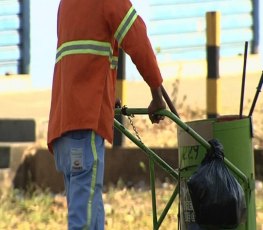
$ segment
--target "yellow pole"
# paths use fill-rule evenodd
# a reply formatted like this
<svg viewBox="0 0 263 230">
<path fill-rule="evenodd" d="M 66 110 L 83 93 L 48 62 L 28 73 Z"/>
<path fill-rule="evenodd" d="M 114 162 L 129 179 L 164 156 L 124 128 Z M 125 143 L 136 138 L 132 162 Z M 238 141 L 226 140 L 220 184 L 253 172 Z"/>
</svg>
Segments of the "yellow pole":
<svg viewBox="0 0 263 230">
<path fill-rule="evenodd" d="M 125 68 L 125 54 L 123 50 L 121 48 L 119 51 L 118 68 L 116 86 L 116 91 L 115 98 L 120 100 L 122 106 L 125 105 L 126 105 L 126 82 L 125 77 L 126 73 Z M 124 139 L 124 135 L 120 132 L 118 132 L 115 128 L 114 131 L 114 137 L 113 146 L 116 147 L 120 147 L 123 145 Z M 122 124 L 123 124 L 123 117 L 124 116 L 120 115 L 114 117 Z"/>
<path fill-rule="evenodd" d="M 207 27 L 206 31 L 207 45 L 207 93 L 206 97 L 207 107 L 207 118 L 213 118 L 218 117 L 221 111 L 221 80 L 219 74 L 219 61 L 220 39 L 220 22 L 221 16 L 220 12 L 207 12 L 206 17 L 206 21 Z"/>
</svg>

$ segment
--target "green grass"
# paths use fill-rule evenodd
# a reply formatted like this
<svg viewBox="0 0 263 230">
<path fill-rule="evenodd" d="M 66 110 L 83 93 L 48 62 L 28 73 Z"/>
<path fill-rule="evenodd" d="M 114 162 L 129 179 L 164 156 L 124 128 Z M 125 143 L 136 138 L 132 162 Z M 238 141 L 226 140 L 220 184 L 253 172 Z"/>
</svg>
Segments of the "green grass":
<svg viewBox="0 0 263 230">
<path fill-rule="evenodd" d="M 24 193 L 17 190 L 11 190 L 4 194 L 0 192 L 0 229 L 11 230 L 11 229 L 22 230 L 67 230 L 67 210 L 65 197 L 60 195 L 54 195 L 47 191 L 34 190 Z M 106 220 L 105 226 L 107 230 L 124 230 L 131 230 L 133 229 L 148 230 L 152 229 L 152 217 L 151 194 L 150 190 L 146 189 L 128 189 L 124 187 L 120 188 L 110 187 L 106 193 L 103 196 L 105 204 Z M 157 208 L 159 215 L 165 206 L 173 191 L 174 187 L 173 185 L 167 184 L 165 187 L 156 189 Z M 173 230 L 177 229 L 177 198 L 176 201 L 172 206 L 165 219 L 160 229 L 169 230 Z M 257 230 L 261 229 L 261 223 L 263 223 L 263 192 L 257 192 L 256 200 L 257 214 Z"/>
</svg>

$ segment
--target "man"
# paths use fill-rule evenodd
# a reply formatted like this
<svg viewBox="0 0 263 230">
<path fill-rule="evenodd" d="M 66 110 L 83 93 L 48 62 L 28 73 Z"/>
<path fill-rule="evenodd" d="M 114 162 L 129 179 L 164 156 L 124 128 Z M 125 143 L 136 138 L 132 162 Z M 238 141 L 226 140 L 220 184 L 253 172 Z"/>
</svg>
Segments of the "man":
<svg viewBox="0 0 263 230">
<path fill-rule="evenodd" d="M 48 146 L 51 152 L 54 153 L 57 170 L 63 172 L 68 206 L 68 226 L 70 230 L 86 229 L 93 230 L 104 230 L 104 212 L 102 196 L 104 165 L 104 138 L 112 144 L 113 138 L 113 125 L 115 98 L 115 92 L 116 72 L 119 46 L 128 54 L 129 54 L 143 78 L 149 86 L 152 94 L 152 100 L 148 108 L 150 118 L 153 123 L 158 123 L 163 117 L 153 116 L 155 111 L 166 108 L 161 91 L 162 78 L 151 45 L 147 36 L 145 24 L 136 12 L 129 0 L 61 0 L 58 12 L 58 38 L 57 51 L 52 90 L 52 96 L 48 132 Z"/>
</svg>

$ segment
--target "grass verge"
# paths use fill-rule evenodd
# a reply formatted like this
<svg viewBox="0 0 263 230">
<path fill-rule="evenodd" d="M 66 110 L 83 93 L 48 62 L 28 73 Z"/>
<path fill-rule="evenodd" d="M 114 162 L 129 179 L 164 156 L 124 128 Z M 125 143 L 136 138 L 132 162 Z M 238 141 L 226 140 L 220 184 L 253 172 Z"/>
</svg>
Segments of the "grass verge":
<svg viewBox="0 0 263 230">
<path fill-rule="evenodd" d="M 65 196 L 52 194 L 48 191 L 35 190 L 26 192 L 15 190 L 11 190 L 5 193 L 0 193 L 0 229 L 11 230 L 52 230 L 56 229 L 63 230 L 67 230 L 67 209 Z M 124 230 L 131 230 L 135 229 L 146 230 L 152 229 L 152 218 L 151 191 L 148 189 L 133 189 L 110 187 L 103 197 L 105 204 L 106 221 L 105 226 L 105 230 Z M 174 186 L 170 184 L 165 184 L 160 188 L 156 188 L 156 196 L 158 216 L 165 206 L 173 191 Z M 160 229 L 173 230 L 177 230 L 177 217 L 178 203 L 177 198 L 169 211 Z M 256 192 L 257 224 L 257 230 L 261 230 L 263 221 L 263 193 L 261 190 Z"/>
</svg>

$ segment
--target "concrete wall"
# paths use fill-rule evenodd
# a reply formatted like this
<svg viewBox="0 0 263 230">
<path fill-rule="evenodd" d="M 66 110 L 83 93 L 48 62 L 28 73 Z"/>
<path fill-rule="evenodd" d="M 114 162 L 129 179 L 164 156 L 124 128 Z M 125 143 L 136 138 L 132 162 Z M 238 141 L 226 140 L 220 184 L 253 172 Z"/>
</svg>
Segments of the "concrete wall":
<svg viewBox="0 0 263 230">
<path fill-rule="evenodd" d="M 43 188 L 47 188 L 56 193 L 64 191 L 63 178 L 62 174 L 57 172 L 55 168 L 53 156 L 45 149 L 27 148 L 22 148 L 10 148 L 11 154 L 10 168 L 0 169 L 0 176 L 1 188 L 13 186 L 17 188 L 25 188 L 32 182 L 37 186 Z M 105 185 L 115 185 L 122 181 L 124 185 L 129 187 L 134 186 L 145 186 L 149 185 L 149 161 L 147 156 L 140 149 L 134 148 L 116 148 L 114 149 L 107 149 L 105 159 Z M 153 149 L 163 160 L 173 168 L 178 168 L 178 154 L 177 149 L 173 149 Z M 263 150 L 255 150 L 255 175 L 257 180 L 263 180 L 263 169 L 261 166 L 263 162 Z M 156 164 L 155 171 L 156 181 L 163 182 L 168 180 L 173 181 L 171 177 L 158 166 Z"/>
</svg>

